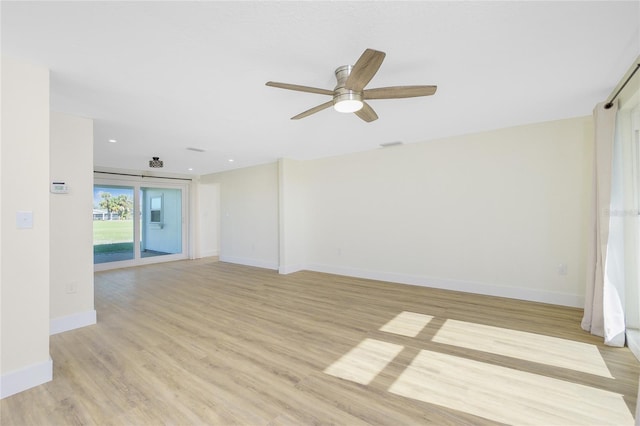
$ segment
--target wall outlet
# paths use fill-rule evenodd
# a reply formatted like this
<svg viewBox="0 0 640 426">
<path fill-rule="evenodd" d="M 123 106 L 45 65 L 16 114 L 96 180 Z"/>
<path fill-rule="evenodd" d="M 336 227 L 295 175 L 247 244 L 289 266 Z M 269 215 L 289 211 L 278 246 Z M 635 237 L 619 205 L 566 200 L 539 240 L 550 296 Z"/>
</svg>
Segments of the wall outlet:
<svg viewBox="0 0 640 426">
<path fill-rule="evenodd" d="M 78 287 L 77 282 L 72 282 L 65 285 L 65 292 L 68 294 L 72 294 L 77 293 Z"/>
<path fill-rule="evenodd" d="M 563 263 L 562 263 L 558 265 L 557 271 L 558 275 L 567 275 L 568 269 L 567 264 Z"/>
</svg>

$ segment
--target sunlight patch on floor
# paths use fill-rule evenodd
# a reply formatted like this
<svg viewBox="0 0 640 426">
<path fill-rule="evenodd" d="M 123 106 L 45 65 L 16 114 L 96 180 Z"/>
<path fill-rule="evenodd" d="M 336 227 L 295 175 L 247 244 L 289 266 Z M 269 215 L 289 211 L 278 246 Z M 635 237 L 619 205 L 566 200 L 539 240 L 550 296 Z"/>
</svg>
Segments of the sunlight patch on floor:
<svg viewBox="0 0 640 426">
<path fill-rule="evenodd" d="M 403 350 L 403 346 L 367 338 L 323 371 L 327 374 L 366 385 L 367 385 Z"/>
<path fill-rule="evenodd" d="M 416 313 L 413 312 L 403 311 L 379 329 L 380 331 L 411 337 L 416 337 L 422 330 L 433 318 L 433 316 Z"/>
<path fill-rule="evenodd" d="M 613 378 L 606 365 L 598 349 L 595 345 L 532 333 L 455 320 L 447 319 L 435 336 L 432 341 L 519 359 L 596 375 L 608 378 Z"/>
<path fill-rule="evenodd" d="M 632 425 L 634 420 L 621 395 L 587 386 L 445 354 L 422 350 L 389 389 L 391 393 L 464 412 L 499 422 L 524 425 L 573 424 L 603 424 Z"/>
</svg>

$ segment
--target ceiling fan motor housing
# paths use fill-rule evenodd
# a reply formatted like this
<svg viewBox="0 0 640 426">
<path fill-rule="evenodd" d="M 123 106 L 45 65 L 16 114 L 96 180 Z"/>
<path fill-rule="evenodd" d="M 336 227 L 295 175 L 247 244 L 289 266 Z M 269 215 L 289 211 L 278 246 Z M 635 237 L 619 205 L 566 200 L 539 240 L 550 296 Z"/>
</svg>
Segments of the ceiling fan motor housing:
<svg viewBox="0 0 640 426">
<path fill-rule="evenodd" d="M 354 66 L 349 65 L 345 65 L 340 67 L 335 70 L 336 80 L 337 78 L 337 84 L 334 90 L 334 94 L 333 99 L 334 106 L 340 102 L 349 101 L 356 101 L 362 103 L 362 92 L 358 92 L 351 90 L 345 88 L 345 84 Z"/>
</svg>

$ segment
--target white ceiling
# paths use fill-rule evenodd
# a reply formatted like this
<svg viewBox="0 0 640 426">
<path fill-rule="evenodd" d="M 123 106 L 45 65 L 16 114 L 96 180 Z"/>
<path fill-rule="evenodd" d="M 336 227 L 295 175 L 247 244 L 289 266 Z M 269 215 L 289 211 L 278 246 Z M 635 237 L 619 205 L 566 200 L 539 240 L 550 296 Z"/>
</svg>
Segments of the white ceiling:
<svg viewBox="0 0 640 426">
<path fill-rule="evenodd" d="M 379 144 L 397 141 L 408 143 L 516 125 L 588 115 L 596 103 L 605 100 L 640 51 L 640 1 L 420 2 L 217 2 L 209 1 L 187 2 L 1 2 L 1 54 L 47 67 L 51 70 L 51 109 L 94 119 L 95 166 L 145 171 L 152 155 L 164 159 L 166 173 L 202 174 L 273 161 L 279 158 L 309 159 L 379 148 Z M 264 86 L 270 80 L 333 89 L 335 67 L 354 63 L 366 47 L 387 52 L 385 62 L 367 87 L 426 84 L 439 86 L 434 97 L 369 101 L 381 118 L 371 123 L 329 109 L 295 122 L 290 117 L 330 99 L 322 95 L 289 91 Z M 204 149 L 204 153 L 189 151 L 188 147 Z"/>
</svg>

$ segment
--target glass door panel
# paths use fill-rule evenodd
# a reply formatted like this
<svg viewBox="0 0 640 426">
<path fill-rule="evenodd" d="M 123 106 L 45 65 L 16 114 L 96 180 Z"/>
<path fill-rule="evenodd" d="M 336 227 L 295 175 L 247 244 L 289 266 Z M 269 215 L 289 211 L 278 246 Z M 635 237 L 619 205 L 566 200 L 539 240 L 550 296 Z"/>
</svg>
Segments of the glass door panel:
<svg viewBox="0 0 640 426">
<path fill-rule="evenodd" d="M 183 249 L 182 245 L 183 237 L 182 232 L 183 228 L 182 207 L 182 189 L 147 187 L 140 187 L 140 194 L 140 256 L 143 258 L 182 253 Z"/>
<path fill-rule="evenodd" d="M 124 186 L 94 185 L 93 225 L 94 257 L 94 264 L 134 259 L 134 188 Z"/>
</svg>

